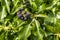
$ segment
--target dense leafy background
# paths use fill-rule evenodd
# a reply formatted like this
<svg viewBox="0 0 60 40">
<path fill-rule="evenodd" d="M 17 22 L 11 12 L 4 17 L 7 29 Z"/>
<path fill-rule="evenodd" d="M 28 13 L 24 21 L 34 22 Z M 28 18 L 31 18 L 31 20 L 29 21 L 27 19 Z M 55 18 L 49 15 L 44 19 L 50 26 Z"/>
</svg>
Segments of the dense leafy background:
<svg viewBox="0 0 60 40">
<path fill-rule="evenodd" d="M 20 19 L 19 19 L 15 13 L 23 6 L 22 3 L 23 0 L 0 0 L 0 40 L 60 40 L 60 0 L 29 0 L 30 5 L 27 7 L 26 5 L 26 8 L 30 13 L 34 15 L 34 17 L 31 16 L 31 19 L 27 20 L 29 21 L 24 21 Z"/>
</svg>

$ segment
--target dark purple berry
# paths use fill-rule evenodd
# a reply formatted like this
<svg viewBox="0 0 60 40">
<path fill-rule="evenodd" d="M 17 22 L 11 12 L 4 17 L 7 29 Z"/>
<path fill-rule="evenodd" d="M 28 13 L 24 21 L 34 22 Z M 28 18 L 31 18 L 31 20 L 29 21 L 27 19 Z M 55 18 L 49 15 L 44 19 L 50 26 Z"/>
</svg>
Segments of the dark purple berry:
<svg viewBox="0 0 60 40">
<path fill-rule="evenodd" d="M 25 21 L 28 19 L 26 18 L 22 19 Z"/>
<path fill-rule="evenodd" d="M 22 16 L 19 18 L 23 20 L 25 18 Z"/>
<path fill-rule="evenodd" d="M 26 14 L 26 18 L 30 18 L 30 14 Z"/>
<path fill-rule="evenodd" d="M 18 17 L 20 17 L 20 14 L 17 14 Z"/>
<path fill-rule="evenodd" d="M 28 19 L 22 16 L 21 18 L 20 16 L 20 19 L 26 21 Z"/>
<path fill-rule="evenodd" d="M 21 14 L 17 14 L 18 17 L 24 16 Z"/>
</svg>

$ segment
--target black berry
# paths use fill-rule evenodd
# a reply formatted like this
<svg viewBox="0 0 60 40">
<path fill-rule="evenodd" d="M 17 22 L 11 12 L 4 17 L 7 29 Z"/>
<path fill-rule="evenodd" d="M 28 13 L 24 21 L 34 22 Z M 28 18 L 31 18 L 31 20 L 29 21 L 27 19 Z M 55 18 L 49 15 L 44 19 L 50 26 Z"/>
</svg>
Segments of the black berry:
<svg viewBox="0 0 60 40">
<path fill-rule="evenodd" d="M 28 19 L 22 16 L 19 18 L 24 21 L 25 21 L 27 20 Z"/>
<path fill-rule="evenodd" d="M 21 14 L 17 14 L 18 17 L 24 16 Z"/>
<path fill-rule="evenodd" d="M 22 19 L 25 21 L 28 19 L 26 18 Z"/>
<path fill-rule="evenodd" d="M 26 14 L 26 18 L 30 18 L 30 14 Z"/>
<path fill-rule="evenodd" d="M 20 19 L 24 20 L 24 18 L 25 17 L 21 16 Z"/>
</svg>

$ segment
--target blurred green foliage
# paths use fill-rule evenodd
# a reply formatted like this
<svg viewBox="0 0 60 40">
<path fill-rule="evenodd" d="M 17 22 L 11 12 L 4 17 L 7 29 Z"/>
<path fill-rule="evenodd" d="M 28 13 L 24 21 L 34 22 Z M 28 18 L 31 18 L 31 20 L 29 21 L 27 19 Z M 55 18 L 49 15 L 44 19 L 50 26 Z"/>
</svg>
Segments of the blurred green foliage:
<svg viewBox="0 0 60 40">
<path fill-rule="evenodd" d="M 0 40 L 60 40 L 60 0 L 29 0 L 29 4 L 31 5 L 27 6 L 26 6 L 25 10 L 26 8 L 30 13 L 34 15 L 34 17 L 31 16 L 31 19 L 27 20 L 28 21 L 24 21 L 20 19 L 19 19 L 15 13 L 21 8 L 25 5 L 22 5 L 22 2 L 25 0 L 0 0 Z"/>
</svg>

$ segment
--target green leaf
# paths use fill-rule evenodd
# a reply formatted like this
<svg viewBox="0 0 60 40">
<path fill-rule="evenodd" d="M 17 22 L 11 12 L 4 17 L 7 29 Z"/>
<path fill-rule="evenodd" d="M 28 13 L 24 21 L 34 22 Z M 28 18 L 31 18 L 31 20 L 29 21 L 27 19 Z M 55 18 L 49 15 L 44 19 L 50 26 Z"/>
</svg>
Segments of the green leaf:
<svg viewBox="0 0 60 40">
<path fill-rule="evenodd" d="M 37 17 L 49 17 L 47 15 L 43 14 L 40 14 L 36 15 L 33 16 Z"/>
<path fill-rule="evenodd" d="M 43 36 L 40 32 L 39 30 L 40 24 L 36 19 L 35 22 L 37 30 L 39 40 L 43 40 Z"/>
<path fill-rule="evenodd" d="M 9 8 L 10 4 L 10 1 L 9 0 L 5 0 L 6 5 L 7 9 L 7 10 L 10 14 L 10 6 Z"/>
<path fill-rule="evenodd" d="M 5 6 L 4 5 L 2 10 L 1 17 L 1 21 L 4 22 L 4 19 L 6 16 Z"/>
</svg>

